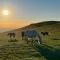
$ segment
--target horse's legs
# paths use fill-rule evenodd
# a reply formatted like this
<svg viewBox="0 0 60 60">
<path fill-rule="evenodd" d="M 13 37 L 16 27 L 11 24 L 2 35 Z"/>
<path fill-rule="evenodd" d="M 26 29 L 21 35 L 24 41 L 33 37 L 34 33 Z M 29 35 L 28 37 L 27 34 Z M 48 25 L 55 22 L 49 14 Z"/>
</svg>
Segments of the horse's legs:
<svg viewBox="0 0 60 60">
<path fill-rule="evenodd" d="M 39 42 L 40 40 L 40 44 L 42 44 L 42 40 L 40 38 Z"/>
<path fill-rule="evenodd" d="M 41 43 L 38 39 L 38 44 L 42 44 Z"/>
<path fill-rule="evenodd" d="M 23 36 L 21 36 L 22 41 L 23 40 Z"/>
<path fill-rule="evenodd" d="M 28 45 L 28 37 L 25 37 L 25 39 Z"/>
<path fill-rule="evenodd" d="M 27 45 L 28 43 L 28 38 L 27 40 Z"/>
</svg>

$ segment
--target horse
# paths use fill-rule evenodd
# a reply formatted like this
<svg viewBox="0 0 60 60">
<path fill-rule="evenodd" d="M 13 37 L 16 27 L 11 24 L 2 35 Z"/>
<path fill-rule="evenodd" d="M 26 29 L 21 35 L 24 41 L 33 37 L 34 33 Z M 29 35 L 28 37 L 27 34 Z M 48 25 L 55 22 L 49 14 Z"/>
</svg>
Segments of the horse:
<svg viewBox="0 0 60 60">
<path fill-rule="evenodd" d="M 15 41 L 16 40 L 15 37 L 16 34 L 14 33 L 8 33 L 9 38 L 10 36 L 10 41 Z"/>
<path fill-rule="evenodd" d="M 48 32 L 41 32 L 41 34 L 45 36 L 46 35 L 48 35 Z"/>
<path fill-rule="evenodd" d="M 25 30 L 27 31 L 22 31 L 23 33 L 22 34 L 22 38 L 23 38 L 27 41 L 27 45 L 30 40 L 33 44 L 33 41 L 37 41 L 38 44 L 41 44 L 42 43 L 41 38 L 38 32 L 34 30 Z"/>
</svg>

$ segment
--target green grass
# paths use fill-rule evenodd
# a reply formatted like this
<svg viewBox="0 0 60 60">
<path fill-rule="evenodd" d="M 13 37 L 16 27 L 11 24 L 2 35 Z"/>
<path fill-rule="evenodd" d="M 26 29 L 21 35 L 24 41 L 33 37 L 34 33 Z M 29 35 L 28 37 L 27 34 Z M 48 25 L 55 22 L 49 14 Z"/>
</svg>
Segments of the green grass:
<svg viewBox="0 0 60 60">
<path fill-rule="evenodd" d="M 41 60 L 39 59 L 43 60 L 41 59 L 45 60 L 44 57 L 39 54 L 39 52 L 34 49 L 31 45 L 27 45 L 26 42 L 27 41 L 20 40 L 22 39 L 17 37 L 15 38 L 19 41 L 15 42 L 8 42 L 9 39 L 10 38 L 5 35 L 2 35 L 5 37 L 3 38 L 1 34 L 0 43 L 0 60 Z"/>
<path fill-rule="evenodd" d="M 7 33 L 1 33 L 0 36 L 0 60 L 60 60 L 60 27 L 59 29 L 60 25 L 60 22 L 59 24 L 57 23 L 58 24 L 48 25 L 44 25 L 43 27 L 39 27 L 35 29 L 40 33 L 42 31 L 47 31 L 50 33 L 48 34 L 50 35 L 46 36 L 41 35 L 42 40 L 42 44 L 40 45 L 34 44 L 34 46 L 33 46 L 30 44 L 26 44 L 26 41 L 25 40 L 21 40 L 20 31 L 18 30 L 17 32 L 17 30 L 13 32 L 16 32 L 16 36 L 17 42 L 8 42 L 9 38 L 7 35 Z"/>
<path fill-rule="evenodd" d="M 59 56 L 60 56 L 60 37 L 57 38 L 58 40 L 54 40 L 54 38 L 56 38 L 57 36 L 56 37 L 53 36 L 53 37 L 52 36 L 42 36 L 43 40 L 42 42 L 44 43 L 42 45 L 39 45 L 39 46 L 35 44 L 34 46 L 31 46 L 30 44 L 26 44 L 26 41 L 23 40 L 21 40 L 21 37 L 16 36 L 16 39 L 19 40 L 17 42 L 8 42 L 9 39 L 9 37 L 6 35 L 3 34 L 3 35 L 0 35 L 0 60 L 60 60 L 60 57 Z M 59 38 L 59 39 L 58 38 Z M 55 54 L 56 54 L 56 55 Z M 58 57 L 57 57 L 58 56 Z M 59 58 L 59 59 L 58 59 Z"/>
</svg>

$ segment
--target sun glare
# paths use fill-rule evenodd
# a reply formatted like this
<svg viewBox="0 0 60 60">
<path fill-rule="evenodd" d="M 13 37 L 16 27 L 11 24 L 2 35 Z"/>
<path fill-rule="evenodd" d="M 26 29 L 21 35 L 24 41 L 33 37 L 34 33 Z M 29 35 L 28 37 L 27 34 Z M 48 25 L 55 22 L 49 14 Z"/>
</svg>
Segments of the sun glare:
<svg viewBox="0 0 60 60">
<path fill-rule="evenodd" d="M 5 15 L 8 15 L 9 12 L 7 11 L 9 10 L 3 10 L 2 14 L 3 12 L 3 15 L 7 16 Z"/>
</svg>

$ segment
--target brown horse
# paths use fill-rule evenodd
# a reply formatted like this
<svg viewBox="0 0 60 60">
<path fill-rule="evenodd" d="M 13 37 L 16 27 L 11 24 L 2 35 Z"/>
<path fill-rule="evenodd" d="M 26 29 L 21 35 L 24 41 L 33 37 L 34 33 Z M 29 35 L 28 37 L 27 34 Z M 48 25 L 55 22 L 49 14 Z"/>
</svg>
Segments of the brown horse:
<svg viewBox="0 0 60 60">
<path fill-rule="evenodd" d="M 15 38 L 16 34 L 14 33 L 8 33 L 8 35 L 10 38 L 10 40 L 11 42 L 17 40 Z"/>
</svg>

